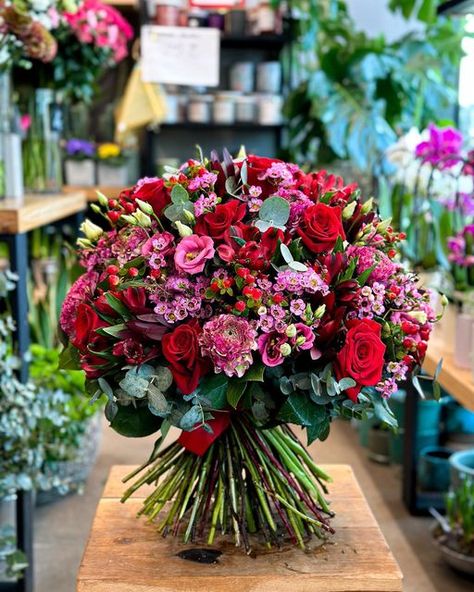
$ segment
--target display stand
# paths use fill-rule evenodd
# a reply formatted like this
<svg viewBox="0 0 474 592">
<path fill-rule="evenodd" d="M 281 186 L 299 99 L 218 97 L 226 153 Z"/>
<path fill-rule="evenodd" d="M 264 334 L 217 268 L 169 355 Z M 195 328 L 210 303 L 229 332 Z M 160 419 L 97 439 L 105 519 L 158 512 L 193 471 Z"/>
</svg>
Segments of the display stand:
<svg viewBox="0 0 474 592">
<path fill-rule="evenodd" d="M 28 365 L 24 357 L 29 349 L 28 298 L 27 293 L 28 262 L 28 231 L 72 217 L 72 222 L 76 227 L 82 220 L 83 213 L 87 205 L 85 194 L 81 192 L 64 195 L 60 194 L 50 195 L 28 195 L 20 202 L 8 198 L 0 202 L 0 241 L 8 245 L 10 260 L 10 269 L 19 276 L 15 289 L 11 294 L 12 314 L 16 324 L 14 339 L 15 350 L 21 360 L 19 375 L 21 381 L 26 382 L 28 378 Z M 29 563 L 22 578 L 12 583 L 0 582 L 0 592 L 33 592 L 33 524 L 34 500 L 32 492 L 18 492 L 16 499 L 16 527 L 18 548 L 24 552 Z"/>
<path fill-rule="evenodd" d="M 136 467 L 113 466 L 97 509 L 90 536 L 79 571 L 77 581 L 77 592 L 237 592 L 257 591 L 262 592 L 315 591 L 336 592 L 397 592 L 402 590 L 402 574 L 365 499 L 350 467 L 346 465 L 329 465 L 321 467 L 335 480 L 330 486 L 331 507 L 337 513 L 332 523 L 337 533 L 325 543 L 316 539 L 310 543 L 311 550 L 306 552 L 285 543 L 280 550 L 255 546 L 254 552 L 250 557 L 227 540 L 219 539 L 212 548 L 222 552 L 215 564 L 203 564 L 181 558 L 176 553 L 191 548 L 203 548 L 203 544 L 185 545 L 172 536 L 164 538 L 158 534 L 155 527 L 143 518 L 137 519 L 136 515 L 142 504 L 147 488 L 143 488 L 124 504 L 119 501 L 125 487 L 121 481 L 124 476 Z"/>
</svg>

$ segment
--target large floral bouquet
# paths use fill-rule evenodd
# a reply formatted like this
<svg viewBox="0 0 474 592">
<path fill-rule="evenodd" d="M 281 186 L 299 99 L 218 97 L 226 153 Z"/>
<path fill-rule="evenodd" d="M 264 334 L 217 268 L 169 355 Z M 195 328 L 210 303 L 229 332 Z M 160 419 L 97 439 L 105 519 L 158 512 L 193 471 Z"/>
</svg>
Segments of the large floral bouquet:
<svg viewBox="0 0 474 592">
<path fill-rule="evenodd" d="M 162 514 L 161 533 L 184 533 L 185 542 L 203 537 L 211 544 L 217 529 L 234 534 L 236 543 L 250 548 L 249 533 L 261 532 L 268 544 L 278 541 L 279 530 L 286 531 L 290 540 L 304 547 L 307 536 L 331 531 L 329 507 L 325 499 L 327 476 L 317 466 L 288 425 L 293 423 L 307 430 L 308 443 L 328 437 L 331 421 L 338 416 L 362 418 L 371 413 L 392 426 L 396 423 L 386 402 L 397 386 L 422 364 L 434 317 L 427 294 L 417 286 L 417 276 L 405 272 L 396 260 L 399 235 L 378 217 L 371 200 L 363 203 L 356 187 L 324 172 L 305 174 L 295 164 L 254 156 L 232 159 L 227 153 L 222 163 L 215 154 L 209 159 L 191 160 L 160 178 L 145 178 L 110 201 L 101 195 L 96 211 L 102 215 L 108 231 L 88 221 L 82 227 L 86 237 L 78 240 L 85 273 L 77 280 L 64 303 L 60 324 L 70 342 L 62 355 L 62 365 L 84 369 L 90 395 L 107 397 L 106 414 L 113 428 L 127 436 L 142 436 L 162 431 L 150 459 L 129 477 L 144 473 L 124 495 L 125 499 L 144 483 L 158 483 L 140 512 L 152 518 Z M 183 430 L 178 440 L 160 452 L 160 445 L 171 425 Z"/>
</svg>

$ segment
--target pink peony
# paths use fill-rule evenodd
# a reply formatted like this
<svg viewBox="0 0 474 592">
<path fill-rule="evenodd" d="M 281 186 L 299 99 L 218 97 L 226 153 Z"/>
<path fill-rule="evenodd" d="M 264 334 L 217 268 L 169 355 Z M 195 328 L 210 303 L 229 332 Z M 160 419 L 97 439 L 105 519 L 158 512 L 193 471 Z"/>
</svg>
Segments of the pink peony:
<svg viewBox="0 0 474 592">
<path fill-rule="evenodd" d="M 205 236 L 192 235 L 183 238 L 176 248 L 174 259 L 176 269 L 181 272 L 194 275 L 202 272 L 207 260 L 213 257 L 215 252 L 213 240 L 209 237 Z"/>
<path fill-rule="evenodd" d="M 199 341 L 203 355 L 211 358 L 216 373 L 224 372 L 229 377 L 235 376 L 242 377 L 253 362 L 251 351 L 257 349 L 256 337 L 257 333 L 250 323 L 245 319 L 229 314 L 222 314 L 205 323 Z"/>
</svg>

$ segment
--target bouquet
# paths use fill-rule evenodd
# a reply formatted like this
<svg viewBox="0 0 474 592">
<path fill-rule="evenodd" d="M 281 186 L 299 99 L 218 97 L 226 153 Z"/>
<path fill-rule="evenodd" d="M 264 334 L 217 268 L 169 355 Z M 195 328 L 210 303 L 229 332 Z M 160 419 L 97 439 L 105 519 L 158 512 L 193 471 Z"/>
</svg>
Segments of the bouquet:
<svg viewBox="0 0 474 592">
<path fill-rule="evenodd" d="M 332 532 L 330 506 L 326 499 L 329 476 L 318 467 L 289 424 L 306 429 L 308 443 L 327 438 L 333 418 L 362 418 L 373 414 L 392 427 L 397 424 L 387 403 L 398 384 L 421 367 L 435 315 L 414 274 L 405 272 L 397 260 L 398 234 L 376 213 L 372 199 L 363 203 L 357 188 L 324 171 L 306 174 L 294 164 L 252 155 L 234 159 L 226 152 L 222 163 L 218 157 L 192 159 L 160 178 L 145 178 L 113 200 L 102 195 L 94 210 L 103 217 L 104 228 L 87 220 L 82 227 L 85 236 L 78 240 L 80 261 L 85 270 L 65 298 L 60 321 L 68 343 L 61 357 L 62 366 L 83 368 L 88 391 L 94 399 L 104 394 L 107 398 L 105 413 L 113 428 L 127 437 L 161 432 L 150 458 L 128 478 L 137 478 L 124 495 L 124 500 L 145 483 L 155 484 L 140 513 L 160 520 L 159 531 L 183 536 L 185 542 L 204 539 L 212 545 L 217 531 L 234 534 L 235 543 L 250 551 L 252 533 L 260 532 L 267 545 L 278 544 L 284 532 L 290 541 L 304 548 L 312 534 L 320 537 Z M 182 430 L 179 439 L 162 450 L 161 443 L 172 425 Z"/>
</svg>

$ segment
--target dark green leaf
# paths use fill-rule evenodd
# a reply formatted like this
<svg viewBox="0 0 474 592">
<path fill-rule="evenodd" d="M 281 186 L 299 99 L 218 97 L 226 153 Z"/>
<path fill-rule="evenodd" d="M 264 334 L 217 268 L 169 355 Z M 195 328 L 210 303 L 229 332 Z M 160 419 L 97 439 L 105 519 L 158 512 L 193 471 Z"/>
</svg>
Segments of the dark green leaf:
<svg viewBox="0 0 474 592">
<path fill-rule="evenodd" d="M 231 379 L 229 382 L 227 392 L 227 402 L 236 410 L 241 399 L 244 394 L 247 384 L 245 381 L 236 380 Z"/>
<path fill-rule="evenodd" d="M 145 437 L 159 430 L 162 420 L 150 412 L 147 406 L 134 407 L 133 405 L 127 406 L 119 406 L 116 414 L 110 426 L 118 433 L 127 437 Z"/>
</svg>

